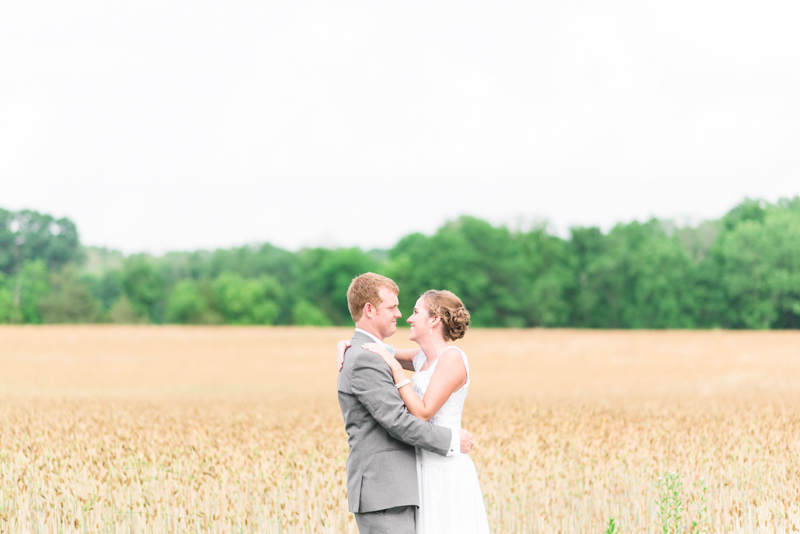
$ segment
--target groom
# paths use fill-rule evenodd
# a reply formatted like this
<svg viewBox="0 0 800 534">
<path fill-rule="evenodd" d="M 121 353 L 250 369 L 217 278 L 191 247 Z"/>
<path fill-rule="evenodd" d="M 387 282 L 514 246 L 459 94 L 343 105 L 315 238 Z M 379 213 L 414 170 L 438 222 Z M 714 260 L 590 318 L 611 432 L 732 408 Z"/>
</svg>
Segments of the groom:
<svg viewBox="0 0 800 534">
<path fill-rule="evenodd" d="M 457 454 L 459 450 L 467 454 L 472 445 L 472 436 L 463 429 L 458 431 L 436 426 L 416 418 L 408 412 L 396 388 L 391 371 L 381 357 L 361 348 L 364 343 L 381 342 L 396 332 L 396 322 L 401 316 L 398 306 L 398 286 L 390 279 L 371 272 L 354 278 L 347 292 L 348 306 L 356 327 L 338 382 L 338 397 L 348 436 L 349 454 L 347 461 L 347 489 L 349 510 L 354 513 L 360 534 L 415 534 L 415 512 L 419 502 L 415 446 L 446 456 Z"/>
</svg>

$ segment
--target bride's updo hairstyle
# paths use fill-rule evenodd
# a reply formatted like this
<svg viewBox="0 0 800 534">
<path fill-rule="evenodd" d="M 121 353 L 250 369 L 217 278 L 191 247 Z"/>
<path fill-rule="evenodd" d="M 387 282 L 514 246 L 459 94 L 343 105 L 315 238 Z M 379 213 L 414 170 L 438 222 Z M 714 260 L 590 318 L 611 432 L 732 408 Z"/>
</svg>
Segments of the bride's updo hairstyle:
<svg viewBox="0 0 800 534">
<path fill-rule="evenodd" d="M 444 336 L 446 341 L 452 341 L 463 338 L 470 324 L 470 314 L 461 301 L 456 295 L 449 291 L 443 290 L 430 290 L 421 295 L 427 304 L 431 317 L 440 317 L 444 330 Z"/>
</svg>

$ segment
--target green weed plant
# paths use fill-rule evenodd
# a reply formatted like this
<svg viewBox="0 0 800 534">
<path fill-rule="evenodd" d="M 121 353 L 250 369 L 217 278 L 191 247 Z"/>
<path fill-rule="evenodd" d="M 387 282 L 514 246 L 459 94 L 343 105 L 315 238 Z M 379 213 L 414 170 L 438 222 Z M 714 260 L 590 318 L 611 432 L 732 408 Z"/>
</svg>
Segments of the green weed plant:
<svg viewBox="0 0 800 534">
<path fill-rule="evenodd" d="M 690 534 L 704 534 L 708 532 L 707 515 L 706 485 L 702 478 L 695 485 L 697 494 L 696 517 L 689 526 L 686 506 L 684 502 L 683 488 L 684 484 L 681 475 L 676 472 L 672 471 L 659 478 L 657 483 L 658 497 L 656 501 L 659 523 L 663 534 L 676 534 L 686 532 Z"/>
</svg>

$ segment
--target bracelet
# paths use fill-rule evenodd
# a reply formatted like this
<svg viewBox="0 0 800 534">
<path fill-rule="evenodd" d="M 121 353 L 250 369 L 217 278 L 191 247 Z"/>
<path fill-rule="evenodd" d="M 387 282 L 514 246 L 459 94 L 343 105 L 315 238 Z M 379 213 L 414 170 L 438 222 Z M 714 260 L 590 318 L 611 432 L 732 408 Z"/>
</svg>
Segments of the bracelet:
<svg viewBox="0 0 800 534">
<path fill-rule="evenodd" d="M 407 378 L 406 379 L 395 385 L 398 390 L 402 387 L 411 383 L 411 379 Z"/>
</svg>

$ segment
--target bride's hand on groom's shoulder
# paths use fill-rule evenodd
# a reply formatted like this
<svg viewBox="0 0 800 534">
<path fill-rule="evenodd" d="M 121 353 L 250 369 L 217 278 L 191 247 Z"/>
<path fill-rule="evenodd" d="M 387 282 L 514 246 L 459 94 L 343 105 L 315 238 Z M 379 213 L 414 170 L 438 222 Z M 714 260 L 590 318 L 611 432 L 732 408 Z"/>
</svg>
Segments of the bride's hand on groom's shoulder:
<svg viewBox="0 0 800 534">
<path fill-rule="evenodd" d="M 362 348 L 379 355 L 389 366 L 393 370 L 402 369 L 402 367 L 392 354 L 386 349 L 384 345 L 375 343 L 367 343 L 363 345 L 362 344 Z"/>
<path fill-rule="evenodd" d="M 342 340 L 338 342 L 336 349 L 337 349 L 337 357 L 336 362 L 338 371 L 342 370 L 344 362 L 344 358 L 345 352 L 351 345 L 350 341 L 346 340 Z"/>
</svg>

